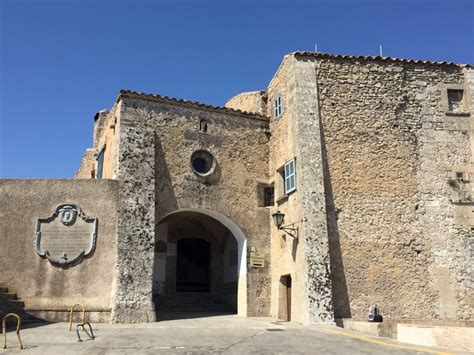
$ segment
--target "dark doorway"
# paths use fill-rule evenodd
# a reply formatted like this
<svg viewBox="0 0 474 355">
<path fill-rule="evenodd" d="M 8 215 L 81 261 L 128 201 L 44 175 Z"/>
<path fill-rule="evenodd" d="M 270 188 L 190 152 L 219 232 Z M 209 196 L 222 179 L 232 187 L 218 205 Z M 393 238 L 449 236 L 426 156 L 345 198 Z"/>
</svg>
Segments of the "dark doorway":
<svg viewBox="0 0 474 355">
<path fill-rule="evenodd" d="M 290 275 L 285 275 L 280 278 L 280 286 L 279 309 L 279 318 L 287 321 L 291 321 L 291 294 L 292 280 Z"/>
<path fill-rule="evenodd" d="M 209 273 L 210 261 L 210 244 L 205 240 L 197 238 L 184 238 L 177 241 L 177 263 L 176 286 L 176 292 L 209 292 L 209 283 L 210 277 Z"/>
</svg>

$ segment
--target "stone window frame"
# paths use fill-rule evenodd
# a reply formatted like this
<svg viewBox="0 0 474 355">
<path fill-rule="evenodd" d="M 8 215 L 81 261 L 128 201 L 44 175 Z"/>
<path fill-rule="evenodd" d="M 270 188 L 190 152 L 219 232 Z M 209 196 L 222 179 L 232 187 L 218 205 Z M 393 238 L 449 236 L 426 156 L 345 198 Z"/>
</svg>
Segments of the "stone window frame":
<svg viewBox="0 0 474 355">
<path fill-rule="evenodd" d="M 275 184 L 272 180 L 272 182 L 261 180 L 262 181 L 257 181 L 257 189 L 258 203 L 258 207 L 264 208 L 273 207 L 275 204 L 275 192 L 276 192 L 275 188 Z M 271 194 L 270 192 L 271 189 Z"/>
<path fill-rule="evenodd" d="M 469 101 L 467 97 L 467 92 L 463 84 L 443 84 L 441 87 L 441 101 L 442 109 L 446 115 L 451 116 L 468 116 L 470 115 L 468 103 Z M 449 106 L 448 93 L 449 90 L 459 90 L 463 92 L 462 105 L 462 111 L 455 112 L 449 110 Z"/>
<path fill-rule="evenodd" d="M 203 118 L 202 117 L 199 121 L 199 132 L 204 133 L 209 133 L 209 121 L 207 119 Z"/>
<path fill-rule="evenodd" d="M 212 153 L 207 150 L 203 149 L 198 149 L 191 154 L 190 160 L 190 164 L 191 168 L 194 173 L 195 174 L 201 177 L 207 177 L 211 175 L 215 172 L 217 164 L 216 158 L 215 157 Z M 194 168 L 194 160 L 196 159 L 201 159 L 205 162 L 206 166 L 206 171 L 204 172 L 200 172 Z"/>
</svg>

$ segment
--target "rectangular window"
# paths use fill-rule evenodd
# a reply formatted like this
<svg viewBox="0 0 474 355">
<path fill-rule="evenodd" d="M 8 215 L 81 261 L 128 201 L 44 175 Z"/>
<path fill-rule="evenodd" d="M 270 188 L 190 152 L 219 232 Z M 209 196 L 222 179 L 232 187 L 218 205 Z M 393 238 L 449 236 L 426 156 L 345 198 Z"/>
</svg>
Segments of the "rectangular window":
<svg viewBox="0 0 474 355">
<path fill-rule="evenodd" d="M 104 146 L 99 153 L 96 160 L 97 160 L 97 168 L 96 177 L 97 179 L 101 179 L 103 174 L 103 166 L 104 160 L 105 144 Z"/>
<path fill-rule="evenodd" d="M 274 187 L 272 186 L 268 187 L 265 187 L 264 190 L 264 206 L 266 207 L 275 205 L 274 204 Z"/>
<path fill-rule="evenodd" d="M 459 90 L 449 89 L 447 90 L 448 102 L 448 111 L 451 112 L 461 112 L 462 110 L 463 94 L 463 90 Z"/>
<path fill-rule="evenodd" d="M 296 190 L 296 178 L 295 163 L 295 159 L 293 159 L 284 164 L 284 190 L 285 194 L 288 194 Z"/>
<path fill-rule="evenodd" d="M 258 183 L 257 185 L 258 203 L 258 207 L 266 207 L 273 206 L 274 204 L 274 185 L 273 183 L 269 184 L 265 183 Z"/>
<path fill-rule="evenodd" d="M 282 101 L 280 96 L 279 96 L 275 98 L 274 103 L 274 115 L 277 119 L 278 118 L 282 115 Z"/>
</svg>

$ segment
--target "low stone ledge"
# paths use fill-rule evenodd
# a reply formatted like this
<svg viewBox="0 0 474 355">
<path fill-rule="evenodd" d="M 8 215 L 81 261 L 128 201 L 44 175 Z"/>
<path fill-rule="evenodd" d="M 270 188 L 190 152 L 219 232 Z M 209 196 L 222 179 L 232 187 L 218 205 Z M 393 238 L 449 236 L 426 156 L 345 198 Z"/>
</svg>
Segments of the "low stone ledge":
<svg viewBox="0 0 474 355">
<path fill-rule="evenodd" d="M 424 346 L 437 347 L 461 351 L 474 351 L 474 322 L 470 321 L 454 321 L 432 320 L 387 320 L 381 323 L 370 322 L 366 321 L 358 321 L 350 319 L 337 319 L 336 324 L 345 329 L 379 337 L 390 337 L 396 339 L 401 342 Z"/>
<path fill-rule="evenodd" d="M 345 329 L 362 333 L 375 336 L 384 337 L 392 337 L 392 323 L 380 323 L 364 321 L 356 321 L 348 319 L 341 319 L 336 322 L 337 325 Z"/>
<path fill-rule="evenodd" d="M 70 313 L 70 307 L 34 307 L 30 308 L 26 308 L 25 311 L 36 318 L 52 322 L 68 322 Z M 85 321 L 93 323 L 110 323 L 111 317 L 111 308 L 86 308 L 85 313 Z M 74 313 L 74 320 L 76 321 L 80 319 L 80 315 L 81 311 L 77 307 Z"/>
<path fill-rule="evenodd" d="M 417 345 L 446 348 L 453 350 L 474 352 L 474 328 L 469 327 L 432 326 L 413 324 L 397 324 L 398 341 Z"/>
</svg>

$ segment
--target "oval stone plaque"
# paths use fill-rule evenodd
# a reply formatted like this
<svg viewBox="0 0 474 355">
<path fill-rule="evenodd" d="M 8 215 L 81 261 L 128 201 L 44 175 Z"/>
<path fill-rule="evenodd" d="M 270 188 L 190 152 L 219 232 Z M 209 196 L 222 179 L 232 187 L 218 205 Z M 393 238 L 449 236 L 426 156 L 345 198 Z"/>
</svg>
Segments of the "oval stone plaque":
<svg viewBox="0 0 474 355">
<path fill-rule="evenodd" d="M 38 218 L 36 223 L 35 246 L 36 253 L 40 256 L 48 259 L 51 263 L 63 265 L 75 262 L 79 258 L 89 255 L 94 249 L 96 244 L 98 220 L 97 218 L 91 218 L 85 215 L 78 205 L 72 204 L 61 204 L 55 210 L 51 216 L 46 218 Z"/>
</svg>

